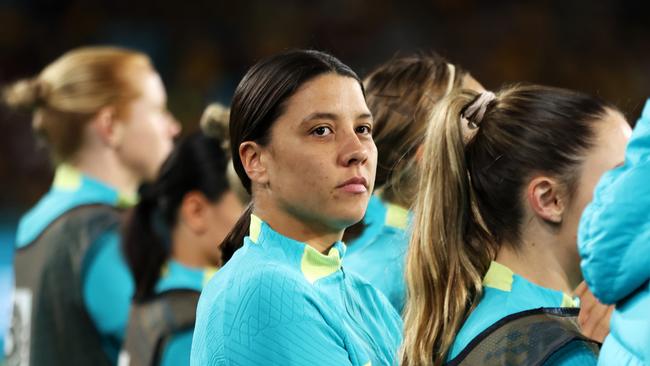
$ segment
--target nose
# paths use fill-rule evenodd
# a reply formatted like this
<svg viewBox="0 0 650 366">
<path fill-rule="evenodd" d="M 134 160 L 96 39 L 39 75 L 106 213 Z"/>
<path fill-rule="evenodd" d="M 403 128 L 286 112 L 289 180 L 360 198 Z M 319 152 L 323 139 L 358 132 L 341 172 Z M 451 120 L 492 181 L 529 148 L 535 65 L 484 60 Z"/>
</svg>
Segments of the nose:
<svg viewBox="0 0 650 366">
<path fill-rule="evenodd" d="M 368 147 L 362 143 L 359 137 L 354 131 L 345 135 L 344 139 L 341 145 L 339 157 L 339 164 L 346 167 L 354 165 L 362 165 L 367 162 L 369 154 Z"/>
</svg>

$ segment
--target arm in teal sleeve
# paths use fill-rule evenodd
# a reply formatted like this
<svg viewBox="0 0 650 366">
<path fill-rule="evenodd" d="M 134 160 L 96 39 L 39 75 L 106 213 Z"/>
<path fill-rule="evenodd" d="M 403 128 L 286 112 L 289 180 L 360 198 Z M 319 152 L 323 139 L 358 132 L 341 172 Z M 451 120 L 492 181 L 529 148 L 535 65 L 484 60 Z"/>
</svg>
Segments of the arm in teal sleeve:
<svg viewBox="0 0 650 366">
<path fill-rule="evenodd" d="M 162 366 L 181 366 L 190 364 L 190 355 L 193 330 L 188 330 L 173 336 L 163 351 L 160 364 Z"/>
<path fill-rule="evenodd" d="M 581 264 L 585 280 L 596 297 L 603 303 L 612 304 L 624 298 L 650 278 L 650 258 L 647 254 L 650 250 L 650 101 L 644 113 L 644 117 L 639 120 L 626 154 L 626 162 L 624 166 L 604 174 L 595 191 L 593 202 L 585 209 L 579 229 L 579 249 L 583 260 Z"/>
<path fill-rule="evenodd" d="M 192 365 L 198 365 L 311 365 L 352 365 L 352 360 L 359 359 L 358 355 L 349 354 L 345 347 L 345 340 L 324 317 L 314 299 L 308 297 L 309 289 L 305 281 L 292 277 L 279 268 L 269 267 L 241 273 L 241 280 L 234 285 L 232 291 L 237 294 L 232 302 L 222 298 L 232 294 L 222 296 L 204 291 L 197 314 L 197 322 L 192 347 Z"/>
<path fill-rule="evenodd" d="M 83 280 L 83 293 L 85 305 L 92 320 L 100 333 L 105 350 L 113 360 L 117 360 L 117 355 L 122 343 L 127 322 L 129 309 L 134 289 L 133 279 L 121 253 L 119 234 L 115 231 L 109 231 L 104 234 L 94 243 L 92 256 L 86 264 L 86 268 Z"/>
<path fill-rule="evenodd" d="M 544 366 L 593 366 L 597 365 L 597 356 L 582 343 L 578 342 L 571 342 L 556 352 L 548 361 L 544 363 Z"/>
</svg>

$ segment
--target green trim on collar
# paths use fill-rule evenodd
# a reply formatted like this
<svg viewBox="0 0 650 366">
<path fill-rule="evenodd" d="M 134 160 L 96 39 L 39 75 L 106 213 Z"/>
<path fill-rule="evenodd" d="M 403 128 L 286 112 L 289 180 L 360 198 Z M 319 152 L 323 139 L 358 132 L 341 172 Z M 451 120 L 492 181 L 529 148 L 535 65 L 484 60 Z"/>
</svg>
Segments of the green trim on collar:
<svg viewBox="0 0 650 366">
<path fill-rule="evenodd" d="M 305 245 L 304 253 L 301 262 L 301 271 L 309 282 L 313 284 L 315 282 L 320 279 L 328 276 L 337 271 L 341 268 L 341 262 L 342 262 L 340 254 L 337 248 L 331 248 L 327 256 L 308 245 Z"/>
<path fill-rule="evenodd" d="M 513 277 L 514 273 L 507 267 L 497 262 L 492 261 L 488 270 L 483 280 L 483 284 L 484 286 L 493 288 L 508 292 L 512 291 Z"/>
<path fill-rule="evenodd" d="M 408 227 L 408 217 L 409 211 L 403 207 L 390 203 L 386 203 L 386 214 L 385 225 L 404 230 Z"/>
<path fill-rule="evenodd" d="M 56 169 L 54 177 L 53 186 L 58 189 L 70 191 L 75 191 L 81 187 L 83 176 L 81 172 L 72 166 L 68 164 L 60 164 Z"/>
<path fill-rule="evenodd" d="M 253 214 L 251 214 L 249 230 L 249 235 L 250 239 L 252 242 L 257 244 L 261 232 L 262 226 L 262 221 L 260 218 Z"/>
</svg>

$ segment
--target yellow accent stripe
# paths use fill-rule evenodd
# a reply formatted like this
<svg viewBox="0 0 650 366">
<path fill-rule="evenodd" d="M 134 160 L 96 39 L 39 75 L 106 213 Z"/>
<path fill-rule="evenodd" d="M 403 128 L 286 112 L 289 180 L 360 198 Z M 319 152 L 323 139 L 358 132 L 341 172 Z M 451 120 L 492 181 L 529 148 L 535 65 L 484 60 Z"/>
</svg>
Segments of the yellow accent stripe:
<svg viewBox="0 0 650 366">
<path fill-rule="evenodd" d="M 400 206 L 393 204 L 387 203 L 387 210 L 386 214 L 385 225 L 401 229 L 406 229 L 408 225 L 408 210 Z"/>
<path fill-rule="evenodd" d="M 261 232 L 262 222 L 260 218 L 253 214 L 251 214 L 251 217 L 249 229 L 249 236 L 252 242 L 257 243 L 258 240 Z"/>
<path fill-rule="evenodd" d="M 204 271 L 203 281 L 202 284 L 204 288 L 207 284 L 216 273 L 217 272 L 219 268 L 217 267 L 206 267 Z"/>
<path fill-rule="evenodd" d="M 308 245 L 305 245 L 305 250 L 301 262 L 301 270 L 308 281 L 313 284 L 315 281 L 328 276 L 337 271 L 341 268 L 341 261 L 340 254 L 337 248 L 331 248 L 327 256 Z"/>
<path fill-rule="evenodd" d="M 368 363 L 364 364 L 364 366 L 372 366 L 372 362 L 370 360 Z"/>
<path fill-rule="evenodd" d="M 70 165 L 66 164 L 62 164 L 57 167 L 55 174 L 53 184 L 57 189 L 69 190 L 73 191 L 79 189 L 81 185 L 82 181 L 82 175 L 80 171 Z"/>
<path fill-rule="evenodd" d="M 494 261 L 492 261 L 488 270 L 483 280 L 483 284 L 484 286 L 493 288 L 508 292 L 512 290 L 513 277 L 514 273 L 507 267 Z"/>
<path fill-rule="evenodd" d="M 137 204 L 139 200 L 139 196 L 136 194 L 132 195 L 128 195 L 120 193 L 118 193 L 118 200 L 116 205 L 120 208 L 129 208 L 134 206 L 137 205 Z"/>
<path fill-rule="evenodd" d="M 566 294 L 563 293 L 562 300 L 560 307 L 579 307 L 579 305 L 578 301 L 575 300 Z"/>
</svg>

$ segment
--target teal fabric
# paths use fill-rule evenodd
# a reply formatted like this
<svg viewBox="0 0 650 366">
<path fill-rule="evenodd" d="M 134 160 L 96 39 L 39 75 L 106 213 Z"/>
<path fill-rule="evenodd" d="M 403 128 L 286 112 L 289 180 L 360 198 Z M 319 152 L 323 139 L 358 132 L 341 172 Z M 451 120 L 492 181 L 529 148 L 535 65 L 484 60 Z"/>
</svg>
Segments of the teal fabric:
<svg viewBox="0 0 650 366">
<path fill-rule="evenodd" d="M 71 209 L 81 205 L 92 204 L 104 204 L 117 206 L 119 199 L 119 195 L 117 191 L 111 187 L 99 181 L 86 176 L 81 176 L 80 186 L 75 189 L 53 185 L 49 191 L 39 200 L 37 204 L 22 217 L 19 223 L 16 236 L 16 244 L 17 248 L 23 247 L 33 241 L 57 218 Z"/>
<path fill-rule="evenodd" d="M 460 329 L 448 354 L 448 360 L 454 359 L 473 339 L 490 326 L 506 316 L 519 312 L 544 307 L 560 307 L 566 305 L 567 301 L 572 300 L 561 292 L 539 286 L 512 272 L 506 267 L 493 262 L 484 281 L 484 289 L 483 296 L 477 306 Z M 569 343 L 544 364 L 550 366 L 591 366 L 596 365 L 596 357 L 584 346 L 579 343 Z M 512 283 L 510 289 L 497 288 L 487 283 L 488 277 L 495 273 L 494 266 L 501 266 L 505 271 L 499 271 L 498 276 L 502 277 L 509 271 L 507 279 L 502 278 L 498 280 Z"/>
<path fill-rule="evenodd" d="M 192 346 L 191 365 L 200 365 L 393 365 L 397 363 L 397 351 L 402 339 L 402 323 L 400 317 L 384 296 L 367 283 L 340 267 L 340 258 L 345 255 L 345 245 L 340 242 L 334 244 L 327 256 L 316 252 L 305 244 L 291 239 L 276 232 L 264 222 L 257 228 L 251 227 L 251 236 L 244 238 L 244 244 L 225 266 L 221 268 L 204 289 L 197 310 L 197 320 Z"/>
<path fill-rule="evenodd" d="M 610 333 L 603 344 L 599 365 L 650 365 L 650 262 L 650 100 L 648 100 L 633 133 L 626 152 L 625 164 L 605 174 L 595 189 L 593 200 L 584 211 L 579 229 L 579 249 L 582 259 L 581 266 L 585 280 L 593 293 L 604 304 L 617 304 L 610 323 Z"/>
<path fill-rule="evenodd" d="M 204 269 L 192 268 L 184 265 L 174 260 L 170 260 L 167 265 L 167 269 L 157 284 L 156 289 L 157 293 L 175 289 L 191 289 L 199 292 L 202 290 L 204 281 L 206 274 Z M 160 364 L 163 366 L 176 366 L 189 365 L 193 330 L 186 330 L 173 336 L 163 351 Z"/>
<path fill-rule="evenodd" d="M 87 309 L 102 338 L 104 348 L 111 360 L 117 361 L 117 357 L 124 335 L 130 303 L 134 288 L 133 280 L 120 251 L 120 235 L 116 230 L 102 234 L 92 246 L 94 248 L 91 260 L 84 263 L 83 294 Z M 27 245 L 35 239 L 57 218 L 69 210 L 81 205 L 92 204 L 104 204 L 118 206 L 120 202 L 120 195 L 117 190 L 99 181 L 75 171 L 72 185 L 60 185 L 60 181 L 70 177 L 61 176 L 70 173 L 71 167 L 59 168 L 56 172 L 55 181 L 50 190 L 32 209 L 21 218 L 18 229 L 16 246 L 19 248 Z"/>
<path fill-rule="evenodd" d="M 405 304 L 406 290 L 404 275 L 405 264 L 409 238 L 407 232 L 403 228 L 392 226 L 386 224 L 387 206 L 374 194 L 369 203 L 364 222 L 366 226 L 362 235 L 349 243 L 348 248 L 343 264 L 345 269 L 358 275 L 379 290 L 386 296 L 400 315 Z"/>
</svg>

